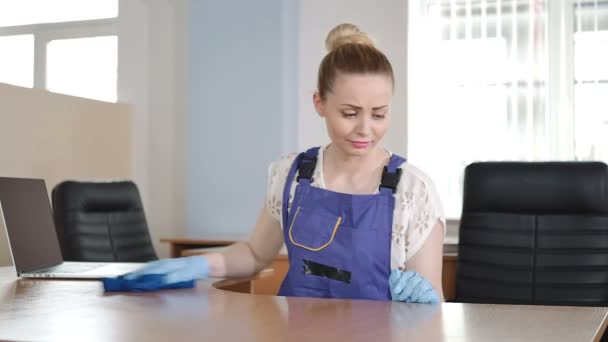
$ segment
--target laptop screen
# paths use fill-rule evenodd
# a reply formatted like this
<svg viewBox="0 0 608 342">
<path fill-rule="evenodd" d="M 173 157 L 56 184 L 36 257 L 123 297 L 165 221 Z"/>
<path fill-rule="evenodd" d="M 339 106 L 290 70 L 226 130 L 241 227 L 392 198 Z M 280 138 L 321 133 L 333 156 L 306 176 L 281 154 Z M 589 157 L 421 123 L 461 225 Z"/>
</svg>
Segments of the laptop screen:
<svg viewBox="0 0 608 342">
<path fill-rule="evenodd" d="M 4 219 L 11 251 L 17 272 L 21 273 L 28 272 L 60 264 L 63 261 L 55 228 L 49 200 L 44 180 L 40 179 L 29 179 L 0 177 L 0 199 L 1 213 Z"/>
</svg>

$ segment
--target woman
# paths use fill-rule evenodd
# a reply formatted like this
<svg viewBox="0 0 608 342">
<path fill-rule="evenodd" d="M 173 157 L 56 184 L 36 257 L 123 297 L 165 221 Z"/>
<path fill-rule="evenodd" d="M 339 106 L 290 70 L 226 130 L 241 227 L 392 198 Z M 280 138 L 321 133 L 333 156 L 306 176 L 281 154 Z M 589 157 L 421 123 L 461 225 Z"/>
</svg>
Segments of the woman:
<svg viewBox="0 0 608 342">
<path fill-rule="evenodd" d="M 445 222 L 436 191 L 427 176 L 400 157 L 384 149 L 380 143 L 390 125 L 390 103 L 393 95 L 394 79 L 392 67 L 385 55 L 375 47 L 371 39 L 354 25 L 342 24 L 330 31 L 326 40 L 327 53 L 319 68 L 318 89 L 313 98 L 314 105 L 318 113 L 325 121 L 331 143 L 321 148 L 314 148 L 302 153 L 289 155 L 270 165 L 267 198 L 249 241 L 230 246 L 221 253 L 151 262 L 136 273 L 127 275 L 126 279 L 139 279 L 142 275 L 161 274 L 166 284 L 207 277 L 237 277 L 253 275 L 269 265 L 285 242 L 288 251 L 290 267 L 278 295 L 387 300 L 426 303 L 435 303 L 443 300 L 441 282 L 443 237 Z"/>
</svg>

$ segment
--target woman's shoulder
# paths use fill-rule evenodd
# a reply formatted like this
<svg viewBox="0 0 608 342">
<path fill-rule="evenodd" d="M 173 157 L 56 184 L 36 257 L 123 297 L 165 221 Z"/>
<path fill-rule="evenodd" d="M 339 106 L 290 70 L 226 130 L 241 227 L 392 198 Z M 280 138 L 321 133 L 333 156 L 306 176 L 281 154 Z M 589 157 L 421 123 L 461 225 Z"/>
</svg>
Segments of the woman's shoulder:
<svg viewBox="0 0 608 342">
<path fill-rule="evenodd" d="M 306 150 L 297 152 L 293 152 L 285 154 L 278 159 L 271 162 L 269 169 L 283 170 L 290 169 L 293 163 L 299 154 L 309 151 L 309 150 L 318 149 L 318 155 L 321 155 L 322 153 L 323 146 L 317 146 Z"/>
<path fill-rule="evenodd" d="M 405 187 L 420 186 L 429 187 L 433 187 L 433 183 L 431 178 L 422 170 L 411 163 L 406 161 L 401 164 L 402 173 L 400 181 L 400 185 L 404 185 Z"/>
<path fill-rule="evenodd" d="M 269 191 L 279 191 L 284 185 L 290 169 L 293 163 L 298 155 L 298 152 L 293 152 L 284 155 L 278 159 L 270 163 L 268 167 L 268 171 Z"/>
<path fill-rule="evenodd" d="M 298 155 L 300 153 L 298 152 L 292 152 L 282 156 L 278 159 L 275 160 L 270 163 L 269 169 L 280 170 L 282 170 L 289 169 Z"/>
<path fill-rule="evenodd" d="M 398 199 L 404 204 L 404 208 L 409 208 L 410 211 L 419 211 L 423 213 L 429 214 L 435 218 L 435 216 L 444 217 L 443 210 L 437 189 L 431 178 L 422 170 L 408 162 L 401 164 L 402 173 L 400 181 L 398 186 L 396 195 Z"/>
</svg>

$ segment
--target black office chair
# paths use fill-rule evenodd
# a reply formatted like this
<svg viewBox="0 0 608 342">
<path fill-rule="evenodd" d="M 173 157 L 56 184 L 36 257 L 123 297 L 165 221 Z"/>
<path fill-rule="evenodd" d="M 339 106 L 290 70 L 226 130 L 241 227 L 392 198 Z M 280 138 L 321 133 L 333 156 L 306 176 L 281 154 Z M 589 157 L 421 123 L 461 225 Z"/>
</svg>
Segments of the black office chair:
<svg viewBox="0 0 608 342">
<path fill-rule="evenodd" d="M 599 306 L 608 306 L 608 166 L 599 162 L 488 162 L 470 164 L 465 171 L 463 209 L 460 227 L 456 291 L 456 301 L 475 303 L 496 303 Z"/>
<path fill-rule="evenodd" d="M 93 182 L 65 181 L 55 186 L 52 192 L 53 209 L 57 234 L 59 239 L 64 260 L 77 261 L 131 262 L 145 262 L 157 259 L 150 237 L 141 201 L 137 187 L 133 182 L 127 181 Z"/>
</svg>

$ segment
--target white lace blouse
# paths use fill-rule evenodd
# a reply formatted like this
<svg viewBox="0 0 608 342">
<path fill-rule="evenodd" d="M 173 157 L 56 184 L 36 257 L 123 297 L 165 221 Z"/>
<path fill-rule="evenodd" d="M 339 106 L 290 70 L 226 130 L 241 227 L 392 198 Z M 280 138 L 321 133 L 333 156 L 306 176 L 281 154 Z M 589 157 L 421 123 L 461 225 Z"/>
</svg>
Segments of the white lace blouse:
<svg viewBox="0 0 608 342">
<path fill-rule="evenodd" d="M 432 182 L 427 175 L 406 161 L 401 165 L 402 175 L 395 194 L 396 198 L 393 220 L 391 251 L 391 269 L 406 267 L 407 260 L 413 257 L 422 246 L 429 235 L 435 223 L 441 221 L 445 231 L 446 224 L 442 207 L 438 195 Z M 292 153 L 270 164 L 268 172 L 268 183 L 266 199 L 266 206 L 273 217 L 282 223 L 282 199 L 284 186 L 290 168 L 298 153 Z M 323 156 L 326 147 L 319 149 L 317 166 L 314 172 L 312 185 L 321 188 L 325 189 L 323 174 Z M 294 178 L 291 186 L 291 190 L 288 207 L 291 206 L 297 183 Z"/>
</svg>

